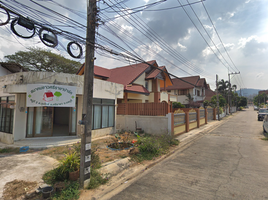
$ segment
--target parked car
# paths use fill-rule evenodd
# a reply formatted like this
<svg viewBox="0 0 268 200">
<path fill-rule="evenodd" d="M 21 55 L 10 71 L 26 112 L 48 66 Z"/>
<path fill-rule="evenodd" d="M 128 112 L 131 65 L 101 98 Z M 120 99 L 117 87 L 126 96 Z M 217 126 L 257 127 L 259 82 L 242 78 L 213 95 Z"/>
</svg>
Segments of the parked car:
<svg viewBox="0 0 268 200">
<path fill-rule="evenodd" d="M 264 133 L 267 133 L 268 131 L 268 115 L 265 115 L 264 119 L 263 120 L 263 129 Z"/>
<path fill-rule="evenodd" d="M 254 110 L 258 110 L 258 107 L 256 106 L 254 106 Z"/>
<path fill-rule="evenodd" d="M 258 121 L 260 121 L 264 119 L 265 115 L 268 115 L 268 109 L 265 109 L 261 108 L 260 110 L 259 108 L 258 115 Z"/>
</svg>

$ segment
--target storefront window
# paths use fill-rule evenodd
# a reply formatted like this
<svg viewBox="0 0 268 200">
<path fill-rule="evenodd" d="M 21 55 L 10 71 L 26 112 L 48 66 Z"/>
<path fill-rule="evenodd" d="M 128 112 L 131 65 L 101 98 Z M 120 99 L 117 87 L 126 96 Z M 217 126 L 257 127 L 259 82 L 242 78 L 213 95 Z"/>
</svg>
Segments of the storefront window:
<svg viewBox="0 0 268 200">
<path fill-rule="evenodd" d="M 0 102 L 0 131 L 2 132 L 11 133 L 12 135 L 13 131 L 14 109 L 15 97 L 13 96 L 9 96 L 11 97 L 1 97 Z"/>
<path fill-rule="evenodd" d="M 106 99 L 98 99 L 94 98 L 93 101 L 93 116 L 92 129 L 98 129 L 103 128 L 112 127 L 114 126 L 115 108 L 115 102 L 114 100 Z"/>
</svg>

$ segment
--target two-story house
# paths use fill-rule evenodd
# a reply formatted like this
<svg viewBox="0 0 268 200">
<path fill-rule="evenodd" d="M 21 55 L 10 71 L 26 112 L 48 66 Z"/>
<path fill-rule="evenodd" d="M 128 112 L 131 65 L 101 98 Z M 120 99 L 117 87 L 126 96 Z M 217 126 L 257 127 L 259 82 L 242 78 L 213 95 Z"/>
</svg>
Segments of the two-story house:
<svg viewBox="0 0 268 200">
<path fill-rule="evenodd" d="M 207 84 L 205 78 L 200 78 L 200 76 L 190 76 L 192 77 L 188 77 L 176 78 L 172 79 L 173 85 L 165 88 L 161 88 L 161 90 L 165 90 L 169 93 L 167 94 L 176 95 L 177 97 L 177 102 L 179 102 L 188 107 L 191 106 L 202 106 L 203 102 L 205 98 L 205 91 L 207 88 Z M 190 99 L 188 98 L 191 97 Z"/>
<path fill-rule="evenodd" d="M 111 82 L 122 84 L 124 85 L 124 99 L 118 99 L 118 103 L 141 103 L 154 102 L 156 103 L 165 101 L 166 102 L 172 101 L 172 99 L 168 93 L 165 90 L 161 91 L 160 88 L 166 88 L 172 85 L 172 81 L 169 75 L 163 72 L 168 70 L 163 66 L 159 67 L 156 61 L 154 60 L 145 63 L 139 63 L 111 69 L 107 69 L 99 66 L 94 66 L 94 77 Z M 84 73 L 84 64 L 76 74 L 81 75 Z M 173 98 L 174 102 L 177 99 Z"/>
</svg>

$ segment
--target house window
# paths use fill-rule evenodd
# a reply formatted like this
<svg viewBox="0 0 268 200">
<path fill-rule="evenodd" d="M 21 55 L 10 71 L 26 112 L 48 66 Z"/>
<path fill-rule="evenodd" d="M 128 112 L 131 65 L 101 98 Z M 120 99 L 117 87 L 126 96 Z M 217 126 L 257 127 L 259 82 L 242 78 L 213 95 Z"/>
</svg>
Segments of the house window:
<svg viewBox="0 0 268 200">
<path fill-rule="evenodd" d="M 114 100 L 106 99 L 100 99 L 94 98 L 93 101 L 93 105 L 92 120 L 93 118 L 92 125 L 92 130 L 97 129 L 105 128 L 114 126 L 115 110 L 115 102 Z"/>
<path fill-rule="evenodd" d="M 145 87 L 148 91 L 148 81 L 145 81 Z"/>
<path fill-rule="evenodd" d="M 1 97 L 0 100 L 0 131 L 3 132 L 12 134 L 13 132 L 13 126 L 14 114 L 14 110 L 15 96 L 11 96 L 9 97 Z"/>
<path fill-rule="evenodd" d="M 167 92 L 171 92 L 171 90 L 167 90 Z"/>
<path fill-rule="evenodd" d="M 184 90 L 179 90 L 179 94 L 182 95 L 187 95 L 188 93 L 188 89 L 182 89 Z"/>
<path fill-rule="evenodd" d="M 200 91 L 199 90 L 195 90 L 197 91 L 197 96 L 200 96 Z"/>
</svg>

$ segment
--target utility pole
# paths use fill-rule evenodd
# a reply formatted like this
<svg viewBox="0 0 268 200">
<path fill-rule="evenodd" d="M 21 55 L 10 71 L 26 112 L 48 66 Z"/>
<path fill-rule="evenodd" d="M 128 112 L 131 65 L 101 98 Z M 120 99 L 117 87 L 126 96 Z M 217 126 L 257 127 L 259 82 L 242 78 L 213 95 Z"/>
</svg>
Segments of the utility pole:
<svg viewBox="0 0 268 200">
<path fill-rule="evenodd" d="M 83 188 L 87 187 L 90 181 L 90 177 L 91 149 L 91 142 L 92 120 L 92 110 L 93 92 L 94 70 L 94 59 L 95 61 L 94 55 L 95 35 L 96 17 L 97 13 L 96 0 L 87 0 L 87 22 L 86 45 L 85 65 L 84 76 L 84 80 L 83 103 L 83 107 L 81 124 L 84 125 L 84 132 L 81 138 L 81 144 L 80 167 L 80 187 Z"/>
<path fill-rule="evenodd" d="M 220 121 L 219 107 L 219 100 L 218 87 L 218 76 L 216 73 L 216 90 L 217 104 L 217 109 L 218 121 Z"/>
<path fill-rule="evenodd" d="M 229 107 L 230 114 L 232 114 L 231 109 L 232 105 L 231 92 L 231 88 L 230 75 L 233 75 L 240 74 L 240 72 L 237 73 L 237 72 L 233 73 L 228 73 L 229 83 L 229 93 L 228 97 Z"/>
</svg>

